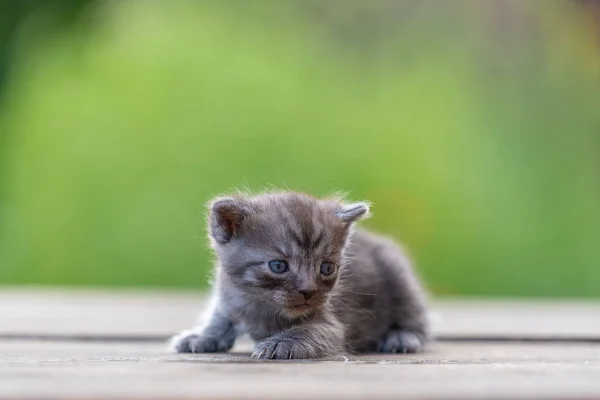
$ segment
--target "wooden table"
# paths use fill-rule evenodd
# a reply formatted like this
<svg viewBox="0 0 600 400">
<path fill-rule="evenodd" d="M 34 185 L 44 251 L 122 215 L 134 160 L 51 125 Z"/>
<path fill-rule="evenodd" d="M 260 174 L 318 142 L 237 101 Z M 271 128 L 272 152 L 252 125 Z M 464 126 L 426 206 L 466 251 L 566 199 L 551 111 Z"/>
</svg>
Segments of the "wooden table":
<svg viewBox="0 0 600 400">
<path fill-rule="evenodd" d="M 303 399 L 492 398 L 600 398 L 600 303 L 574 302 L 445 299 L 432 302 L 434 331 L 441 338 L 420 355 L 370 355 L 342 357 L 320 361 L 260 361 L 248 359 L 252 344 L 246 340 L 240 341 L 231 355 L 177 355 L 166 351 L 165 339 L 172 334 L 190 326 L 204 301 L 202 294 L 173 292 L 73 290 L 43 290 L 36 288 L 0 288 L 0 398 L 43 398 L 47 399 L 120 398 L 164 399 L 168 398 L 263 399 L 274 398 Z"/>
</svg>

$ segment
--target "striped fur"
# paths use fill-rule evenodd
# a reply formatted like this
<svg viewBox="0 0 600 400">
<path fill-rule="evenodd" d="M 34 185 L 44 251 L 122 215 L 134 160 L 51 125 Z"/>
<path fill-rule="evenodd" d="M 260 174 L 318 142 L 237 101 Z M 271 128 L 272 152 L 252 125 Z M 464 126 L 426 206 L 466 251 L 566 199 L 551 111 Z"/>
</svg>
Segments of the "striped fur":
<svg viewBox="0 0 600 400">
<path fill-rule="evenodd" d="M 421 350 L 429 337 L 426 313 L 425 295 L 406 255 L 393 241 L 353 227 L 356 221 L 368 215 L 368 203 L 345 204 L 340 198 L 317 199 L 304 194 L 291 192 L 273 192 L 254 196 L 240 195 L 215 199 L 211 204 L 208 222 L 211 243 L 217 257 L 212 301 L 202 324 L 173 338 L 172 344 L 177 352 L 221 352 L 230 350 L 239 334 L 246 333 L 257 342 L 254 356 L 261 358 L 321 358 L 349 352 L 415 352 Z M 286 260 L 290 270 L 279 274 L 271 271 L 267 264 L 273 260 Z M 324 261 L 335 264 L 334 272 L 326 277 L 319 269 Z M 317 293 L 307 301 L 303 292 Z"/>
</svg>

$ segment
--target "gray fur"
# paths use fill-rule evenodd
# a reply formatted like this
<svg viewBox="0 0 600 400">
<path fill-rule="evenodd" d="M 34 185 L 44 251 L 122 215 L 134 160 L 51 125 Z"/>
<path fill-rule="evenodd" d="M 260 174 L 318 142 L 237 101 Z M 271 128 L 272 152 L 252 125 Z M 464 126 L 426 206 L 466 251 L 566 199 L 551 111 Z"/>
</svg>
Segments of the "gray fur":
<svg viewBox="0 0 600 400">
<path fill-rule="evenodd" d="M 212 301 L 203 324 L 175 336 L 171 343 L 176 351 L 186 353 L 225 352 L 231 349 L 237 336 L 246 333 L 257 342 L 254 357 L 271 359 L 293 359 L 320 358 L 350 352 L 417 352 L 422 350 L 429 337 L 425 295 L 407 257 L 393 241 L 353 227 L 354 222 L 368 215 L 369 206 L 365 203 L 344 204 L 339 198 L 317 199 L 301 193 L 280 192 L 251 196 L 242 195 L 215 199 L 210 206 L 209 229 L 212 246 L 217 256 Z M 273 260 L 286 260 L 289 266 L 288 272 L 277 274 L 269 269 L 268 263 Z M 319 273 L 322 262 L 333 262 L 337 267 L 329 277 Z M 301 291 L 317 291 L 308 301 Z"/>
</svg>

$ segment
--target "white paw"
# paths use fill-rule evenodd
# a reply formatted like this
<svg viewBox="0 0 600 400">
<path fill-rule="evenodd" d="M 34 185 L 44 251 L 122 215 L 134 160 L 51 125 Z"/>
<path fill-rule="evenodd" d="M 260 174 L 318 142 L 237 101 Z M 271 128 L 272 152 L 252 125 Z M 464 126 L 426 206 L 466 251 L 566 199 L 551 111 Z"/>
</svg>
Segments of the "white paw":
<svg viewBox="0 0 600 400">
<path fill-rule="evenodd" d="M 307 359 L 320 358 L 324 356 L 323 352 L 313 348 L 313 346 L 305 344 L 296 340 L 284 338 L 270 338 L 256 344 L 255 352 L 252 354 L 252 358 L 267 359 L 277 359 L 281 360 L 290 359 Z"/>
<path fill-rule="evenodd" d="M 425 343 L 421 340 L 420 336 L 413 332 L 401 330 L 391 330 L 379 341 L 378 348 L 378 352 L 389 353 L 417 353 L 422 351 Z"/>
<path fill-rule="evenodd" d="M 195 331 L 185 331 L 175 336 L 171 340 L 171 348 L 180 353 L 206 353 L 227 352 L 231 347 L 230 341 L 217 337 L 211 337 Z"/>
</svg>

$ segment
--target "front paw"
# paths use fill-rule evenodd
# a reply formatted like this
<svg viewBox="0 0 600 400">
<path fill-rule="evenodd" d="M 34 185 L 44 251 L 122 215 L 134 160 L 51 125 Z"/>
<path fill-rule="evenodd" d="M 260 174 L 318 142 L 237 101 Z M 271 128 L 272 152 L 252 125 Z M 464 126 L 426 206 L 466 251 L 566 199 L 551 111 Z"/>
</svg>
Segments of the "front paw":
<svg viewBox="0 0 600 400">
<path fill-rule="evenodd" d="M 171 346 L 177 353 L 210 353 L 225 352 L 229 351 L 232 345 L 228 339 L 215 337 L 192 331 L 185 331 L 171 339 Z"/>
<path fill-rule="evenodd" d="M 378 351 L 384 353 L 418 353 L 422 351 L 425 343 L 421 336 L 410 331 L 400 330 L 391 330 L 378 342 Z"/>
<path fill-rule="evenodd" d="M 319 358 L 323 356 L 318 350 L 307 344 L 303 344 L 301 341 L 284 338 L 270 338 L 256 344 L 255 353 L 252 354 L 252 358 L 265 359 L 304 359 Z"/>
</svg>

